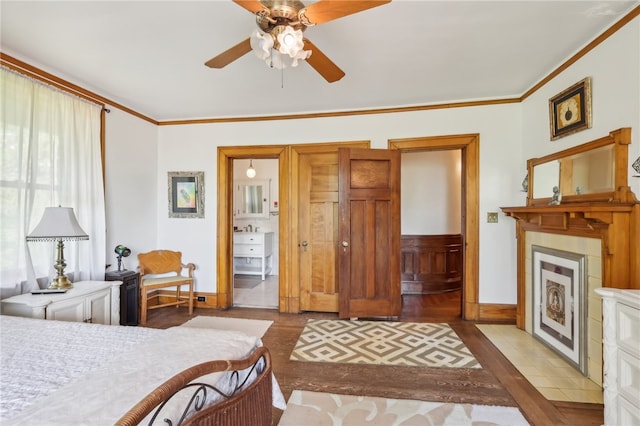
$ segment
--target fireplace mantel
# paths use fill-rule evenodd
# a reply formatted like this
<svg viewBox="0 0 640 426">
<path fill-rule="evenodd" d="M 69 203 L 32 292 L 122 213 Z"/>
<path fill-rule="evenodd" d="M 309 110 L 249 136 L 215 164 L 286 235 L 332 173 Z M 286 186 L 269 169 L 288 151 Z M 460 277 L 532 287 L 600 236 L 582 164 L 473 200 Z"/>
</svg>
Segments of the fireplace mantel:
<svg viewBox="0 0 640 426">
<path fill-rule="evenodd" d="M 517 253 L 517 298 L 516 321 L 519 328 L 525 328 L 526 232 L 533 232 L 599 239 L 601 243 L 602 275 L 602 286 L 623 289 L 640 289 L 640 204 L 628 185 L 628 146 L 631 142 L 631 128 L 622 128 L 610 132 L 607 136 L 593 140 L 584 144 L 538 158 L 527 160 L 528 178 L 527 185 L 528 193 L 526 206 L 500 208 L 506 215 L 516 220 Z M 546 198 L 545 190 L 553 186 L 554 198 Z"/>
<path fill-rule="evenodd" d="M 525 328 L 525 263 L 526 255 L 525 232 L 540 232 L 601 239 L 603 265 L 602 270 L 603 287 L 617 288 L 640 289 L 640 204 L 636 203 L 594 203 L 536 206 L 502 207 L 502 211 L 508 216 L 516 219 L 518 290 L 516 316 L 516 321 L 519 328 Z"/>
<path fill-rule="evenodd" d="M 595 238 L 600 238 L 608 232 L 610 226 L 614 226 L 616 231 L 620 221 L 625 221 L 632 217 L 638 205 L 637 203 L 587 203 L 583 204 L 574 204 L 538 206 L 505 207 L 501 208 L 506 215 L 518 220 L 520 225 L 525 231 L 544 232 L 551 232 Z"/>
</svg>

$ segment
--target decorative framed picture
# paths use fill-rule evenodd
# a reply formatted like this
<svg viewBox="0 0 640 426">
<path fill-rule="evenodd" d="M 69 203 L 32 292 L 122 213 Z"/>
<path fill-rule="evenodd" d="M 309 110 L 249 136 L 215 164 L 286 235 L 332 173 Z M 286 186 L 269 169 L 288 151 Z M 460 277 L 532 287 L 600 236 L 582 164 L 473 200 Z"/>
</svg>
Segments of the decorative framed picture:
<svg viewBox="0 0 640 426">
<path fill-rule="evenodd" d="M 587 304 L 587 282 L 586 259 L 585 255 L 544 247 L 532 245 L 532 283 L 533 317 L 532 332 L 533 336 L 538 339 L 577 368 L 583 375 L 587 375 Z"/>
<path fill-rule="evenodd" d="M 551 140 L 555 140 L 573 133 L 592 127 L 591 88 L 591 78 L 587 77 L 555 96 L 549 100 L 550 127 Z"/>
<path fill-rule="evenodd" d="M 204 218 L 204 172 L 168 172 L 168 182 L 169 218 Z"/>
</svg>

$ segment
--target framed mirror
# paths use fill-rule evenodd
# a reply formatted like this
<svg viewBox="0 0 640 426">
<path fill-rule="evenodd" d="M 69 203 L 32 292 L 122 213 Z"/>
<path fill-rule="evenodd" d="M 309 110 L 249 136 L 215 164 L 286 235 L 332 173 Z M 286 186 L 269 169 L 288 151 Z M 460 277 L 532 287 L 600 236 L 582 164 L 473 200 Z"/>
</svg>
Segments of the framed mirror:
<svg viewBox="0 0 640 426">
<path fill-rule="evenodd" d="M 636 200 L 628 185 L 628 146 L 631 142 L 631 128 L 623 128 L 611 132 L 608 136 L 543 157 L 530 159 L 527 163 L 529 178 L 529 189 L 527 201 L 527 205 L 541 205 L 550 203 L 554 193 L 554 187 L 559 189 L 560 203 L 591 202 L 628 202 Z"/>
<path fill-rule="evenodd" d="M 235 189 L 235 201 L 234 212 L 236 217 L 241 218 L 269 218 L 269 180 L 251 179 L 253 180 L 237 180 L 234 185 Z"/>
</svg>

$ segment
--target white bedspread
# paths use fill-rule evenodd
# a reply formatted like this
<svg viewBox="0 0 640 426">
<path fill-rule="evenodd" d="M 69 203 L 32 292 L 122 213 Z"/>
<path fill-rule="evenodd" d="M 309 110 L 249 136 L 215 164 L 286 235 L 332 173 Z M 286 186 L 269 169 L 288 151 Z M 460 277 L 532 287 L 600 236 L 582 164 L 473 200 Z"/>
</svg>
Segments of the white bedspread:
<svg viewBox="0 0 640 426">
<path fill-rule="evenodd" d="M 112 425 L 128 410 L 157 386 L 172 376 L 193 365 L 215 359 L 238 359 L 246 357 L 253 349 L 261 344 L 260 339 L 240 333 L 183 327 L 160 330 L 137 327 L 101 326 L 90 324 L 37 320 L 0 316 L 2 351 L 2 373 L 0 377 L 2 408 L 2 424 L 41 425 Z M 286 403 L 274 379 L 274 405 L 283 409 Z M 70 354 L 58 356 L 60 350 L 70 350 Z M 43 335 L 53 336 L 49 342 L 43 341 Z M 50 351 L 42 350 L 43 343 Z M 45 327 L 52 333 L 43 333 Z"/>
</svg>

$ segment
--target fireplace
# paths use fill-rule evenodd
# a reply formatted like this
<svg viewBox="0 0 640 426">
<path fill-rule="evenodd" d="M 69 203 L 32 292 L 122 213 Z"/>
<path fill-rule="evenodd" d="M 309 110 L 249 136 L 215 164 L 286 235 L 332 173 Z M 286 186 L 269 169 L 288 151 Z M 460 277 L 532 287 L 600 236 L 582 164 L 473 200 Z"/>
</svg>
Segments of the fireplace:
<svg viewBox="0 0 640 426">
<path fill-rule="evenodd" d="M 576 322 L 571 329 L 574 337 L 574 349 L 570 350 L 564 343 L 563 353 L 556 348 L 552 348 L 577 369 L 597 384 L 602 386 L 602 312 L 600 298 L 595 292 L 596 288 L 603 287 L 602 274 L 602 243 L 600 239 L 541 232 L 526 232 L 524 238 L 526 257 L 523 292 L 527 295 L 523 300 L 522 308 L 524 320 L 523 329 L 551 347 L 550 343 L 542 339 L 535 331 L 536 311 L 541 309 L 535 307 L 534 285 L 541 280 L 535 276 L 539 268 L 536 259 L 571 269 L 574 274 L 571 284 L 577 286 L 573 312 L 569 311 Z M 545 277 L 551 277 L 565 285 L 569 281 L 565 274 L 560 277 L 545 273 Z M 556 338 L 546 334 L 546 339 Z M 550 304 L 554 300 L 550 295 Z M 561 343 L 554 342 L 555 347 Z"/>
<path fill-rule="evenodd" d="M 640 223 L 640 203 L 629 187 L 628 168 L 628 146 L 631 142 L 631 128 L 622 128 L 609 132 L 609 135 L 539 158 L 532 158 L 527 161 L 528 189 L 526 206 L 501 207 L 505 214 L 515 219 L 517 244 L 517 290 L 516 325 L 534 335 L 534 325 L 544 316 L 548 328 L 540 327 L 535 333 L 556 335 L 547 339 L 559 349 L 567 346 L 567 342 L 579 351 L 586 346 L 586 354 L 573 355 L 573 363 L 595 383 L 602 385 L 602 344 L 603 336 L 601 299 L 594 291 L 599 287 L 640 289 Z M 544 268 L 539 259 L 534 267 L 534 258 L 540 258 L 540 248 L 556 250 L 554 258 L 544 260 L 561 267 L 557 273 L 553 267 Z M 609 187 L 594 186 L 589 178 L 606 169 L 605 176 L 613 176 L 613 184 Z M 559 204 L 546 195 L 550 181 L 559 187 L 563 200 Z M 560 300 L 572 291 L 581 291 L 572 287 L 582 281 L 582 294 L 570 305 Z M 534 279 L 538 280 L 540 302 L 534 302 Z M 562 258 L 574 259 L 574 265 L 562 270 Z M 558 331 L 564 331 L 565 337 L 556 338 Z M 592 155 L 603 151 L 610 153 L 606 156 Z M 585 184 L 592 186 L 593 190 L 583 191 Z M 582 317 L 582 328 L 575 329 L 576 321 L 579 326 Z M 574 308 L 572 320 L 566 317 Z M 570 328 L 566 322 L 573 321 Z"/>
<path fill-rule="evenodd" d="M 561 356 L 584 374 L 587 375 L 587 351 L 586 338 L 588 334 L 586 316 L 588 307 L 585 296 L 585 275 L 586 266 L 585 255 L 540 246 L 532 245 L 532 334 L 555 352 Z"/>
</svg>

